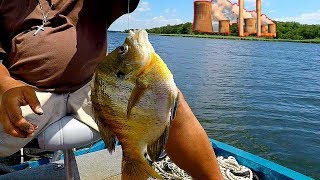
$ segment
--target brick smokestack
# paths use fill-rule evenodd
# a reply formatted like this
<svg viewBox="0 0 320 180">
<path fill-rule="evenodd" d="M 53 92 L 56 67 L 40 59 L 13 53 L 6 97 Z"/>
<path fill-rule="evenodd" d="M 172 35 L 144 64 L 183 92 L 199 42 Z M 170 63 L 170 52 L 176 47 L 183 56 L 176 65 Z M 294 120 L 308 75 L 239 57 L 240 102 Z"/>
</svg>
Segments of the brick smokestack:
<svg viewBox="0 0 320 180">
<path fill-rule="evenodd" d="M 219 20 L 219 33 L 225 34 L 229 35 L 230 33 L 230 21 L 228 20 Z"/>
<path fill-rule="evenodd" d="M 246 34 L 248 35 L 257 33 L 256 32 L 256 20 L 253 18 L 246 18 L 245 21 L 245 25 L 244 32 L 248 33 Z"/>
<path fill-rule="evenodd" d="M 261 28 L 262 36 L 265 36 L 268 32 L 268 26 L 266 23 L 265 25 L 261 25 Z"/>
<path fill-rule="evenodd" d="M 244 36 L 244 0 L 238 0 L 239 10 L 239 25 L 238 23 L 239 36 L 242 37 Z"/>
<path fill-rule="evenodd" d="M 212 14 L 211 16 L 212 8 L 212 3 L 209 1 L 194 1 L 194 16 L 193 27 L 193 31 L 204 32 L 212 33 L 213 32 L 212 19 Z"/>
<path fill-rule="evenodd" d="M 276 37 L 276 24 L 268 24 L 268 33 L 271 35 L 269 36 Z"/>
<path fill-rule="evenodd" d="M 257 37 L 261 37 L 261 0 L 256 0 L 256 5 L 257 21 Z"/>
</svg>

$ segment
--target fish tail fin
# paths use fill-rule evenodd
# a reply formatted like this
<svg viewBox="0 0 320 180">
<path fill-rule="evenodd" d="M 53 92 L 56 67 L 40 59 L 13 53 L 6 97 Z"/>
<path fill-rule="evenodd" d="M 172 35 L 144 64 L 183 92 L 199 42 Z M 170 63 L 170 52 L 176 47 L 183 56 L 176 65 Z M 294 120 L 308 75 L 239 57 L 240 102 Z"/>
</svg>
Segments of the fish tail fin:
<svg viewBox="0 0 320 180">
<path fill-rule="evenodd" d="M 126 158 L 124 155 L 122 162 L 122 180 L 146 180 L 150 177 L 152 177 L 158 179 L 163 179 L 163 177 L 158 174 L 147 162 L 146 160 L 142 159 L 139 160 L 135 159 L 134 160 L 132 159 Z"/>
</svg>

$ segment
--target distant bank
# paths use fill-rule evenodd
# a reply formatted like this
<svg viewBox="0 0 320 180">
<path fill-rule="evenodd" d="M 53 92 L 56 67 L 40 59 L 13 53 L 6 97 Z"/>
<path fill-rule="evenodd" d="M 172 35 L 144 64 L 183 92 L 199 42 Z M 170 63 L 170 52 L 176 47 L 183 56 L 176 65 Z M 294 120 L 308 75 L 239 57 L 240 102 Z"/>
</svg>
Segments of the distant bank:
<svg viewBox="0 0 320 180">
<path fill-rule="evenodd" d="M 320 44 L 320 38 L 312 39 L 295 40 L 289 39 L 270 39 L 266 38 L 248 37 L 229 36 L 217 35 L 199 34 L 163 34 L 151 33 L 149 34 L 154 34 L 162 36 L 169 36 L 188 37 L 202 38 L 221 39 L 237 40 L 241 40 L 260 41 L 264 41 L 283 42 L 289 42 L 306 43 L 315 43 Z"/>
<path fill-rule="evenodd" d="M 155 34 L 165 36 L 176 36 L 185 37 L 208 38 L 219 39 L 242 40 L 266 41 L 286 42 L 290 42 L 311 43 L 320 43 L 320 25 L 308 25 L 300 24 L 296 22 L 277 22 L 277 37 L 273 39 L 264 37 L 258 38 L 254 36 L 244 37 L 238 37 L 238 29 L 237 24 L 233 24 L 230 28 L 231 34 L 229 35 L 219 34 L 221 35 L 215 34 L 201 33 L 192 31 L 192 23 L 188 22 L 187 23 L 175 25 L 170 25 L 149 29 L 146 30 L 151 34 Z"/>
</svg>

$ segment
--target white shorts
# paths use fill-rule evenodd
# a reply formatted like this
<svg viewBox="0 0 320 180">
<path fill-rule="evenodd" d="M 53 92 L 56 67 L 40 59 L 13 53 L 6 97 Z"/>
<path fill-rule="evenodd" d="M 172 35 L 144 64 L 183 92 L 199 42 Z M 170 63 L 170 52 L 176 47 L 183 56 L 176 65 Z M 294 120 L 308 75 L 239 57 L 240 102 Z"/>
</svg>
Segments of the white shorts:
<svg viewBox="0 0 320 180">
<path fill-rule="evenodd" d="M 19 150 L 50 125 L 63 117 L 67 115 L 73 116 L 80 121 L 86 124 L 92 128 L 98 131 L 98 128 L 93 118 L 92 112 L 92 108 L 90 98 L 90 82 L 84 86 L 76 91 L 72 93 L 63 94 L 59 94 L 47 92 L 35 92 L 38 98 L 45 114 L 41 115 L 34 114 L 29 106 L 25 106 L 21 107 L 22 111 L 22 115 L 29 121 L 35 124 L 39 127 L 35 132 L 34 137 L 26 138 L 20 138 L 14 137 L 5 133 L 1 124 L 0 125 L 0 157 L 5 157 L 13 154 Z"/>
</svg>

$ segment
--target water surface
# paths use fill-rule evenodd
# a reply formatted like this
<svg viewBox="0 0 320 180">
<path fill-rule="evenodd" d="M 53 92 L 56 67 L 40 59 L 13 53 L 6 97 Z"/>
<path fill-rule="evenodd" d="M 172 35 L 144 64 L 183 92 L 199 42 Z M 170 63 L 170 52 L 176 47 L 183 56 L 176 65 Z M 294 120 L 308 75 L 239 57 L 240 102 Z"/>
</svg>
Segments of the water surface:
<svg viewBox="0 0 320 180">
<path fill-rule="evenodd" d="M 320 179 L 320 74 L 320 45 L 296 43 L 247 41 L 191 38 L 181 37 L 170 37 L 150 35 L 150 40 L 156 51 L 168 65 L 174 75 L 176 83 L 183 93 L 193 111 L 211 138 L 224 142 L 280 164 L 312 177 Z M 109 33 L 109 51 L 122 44 L 127 34 Z"/>
</svg>

